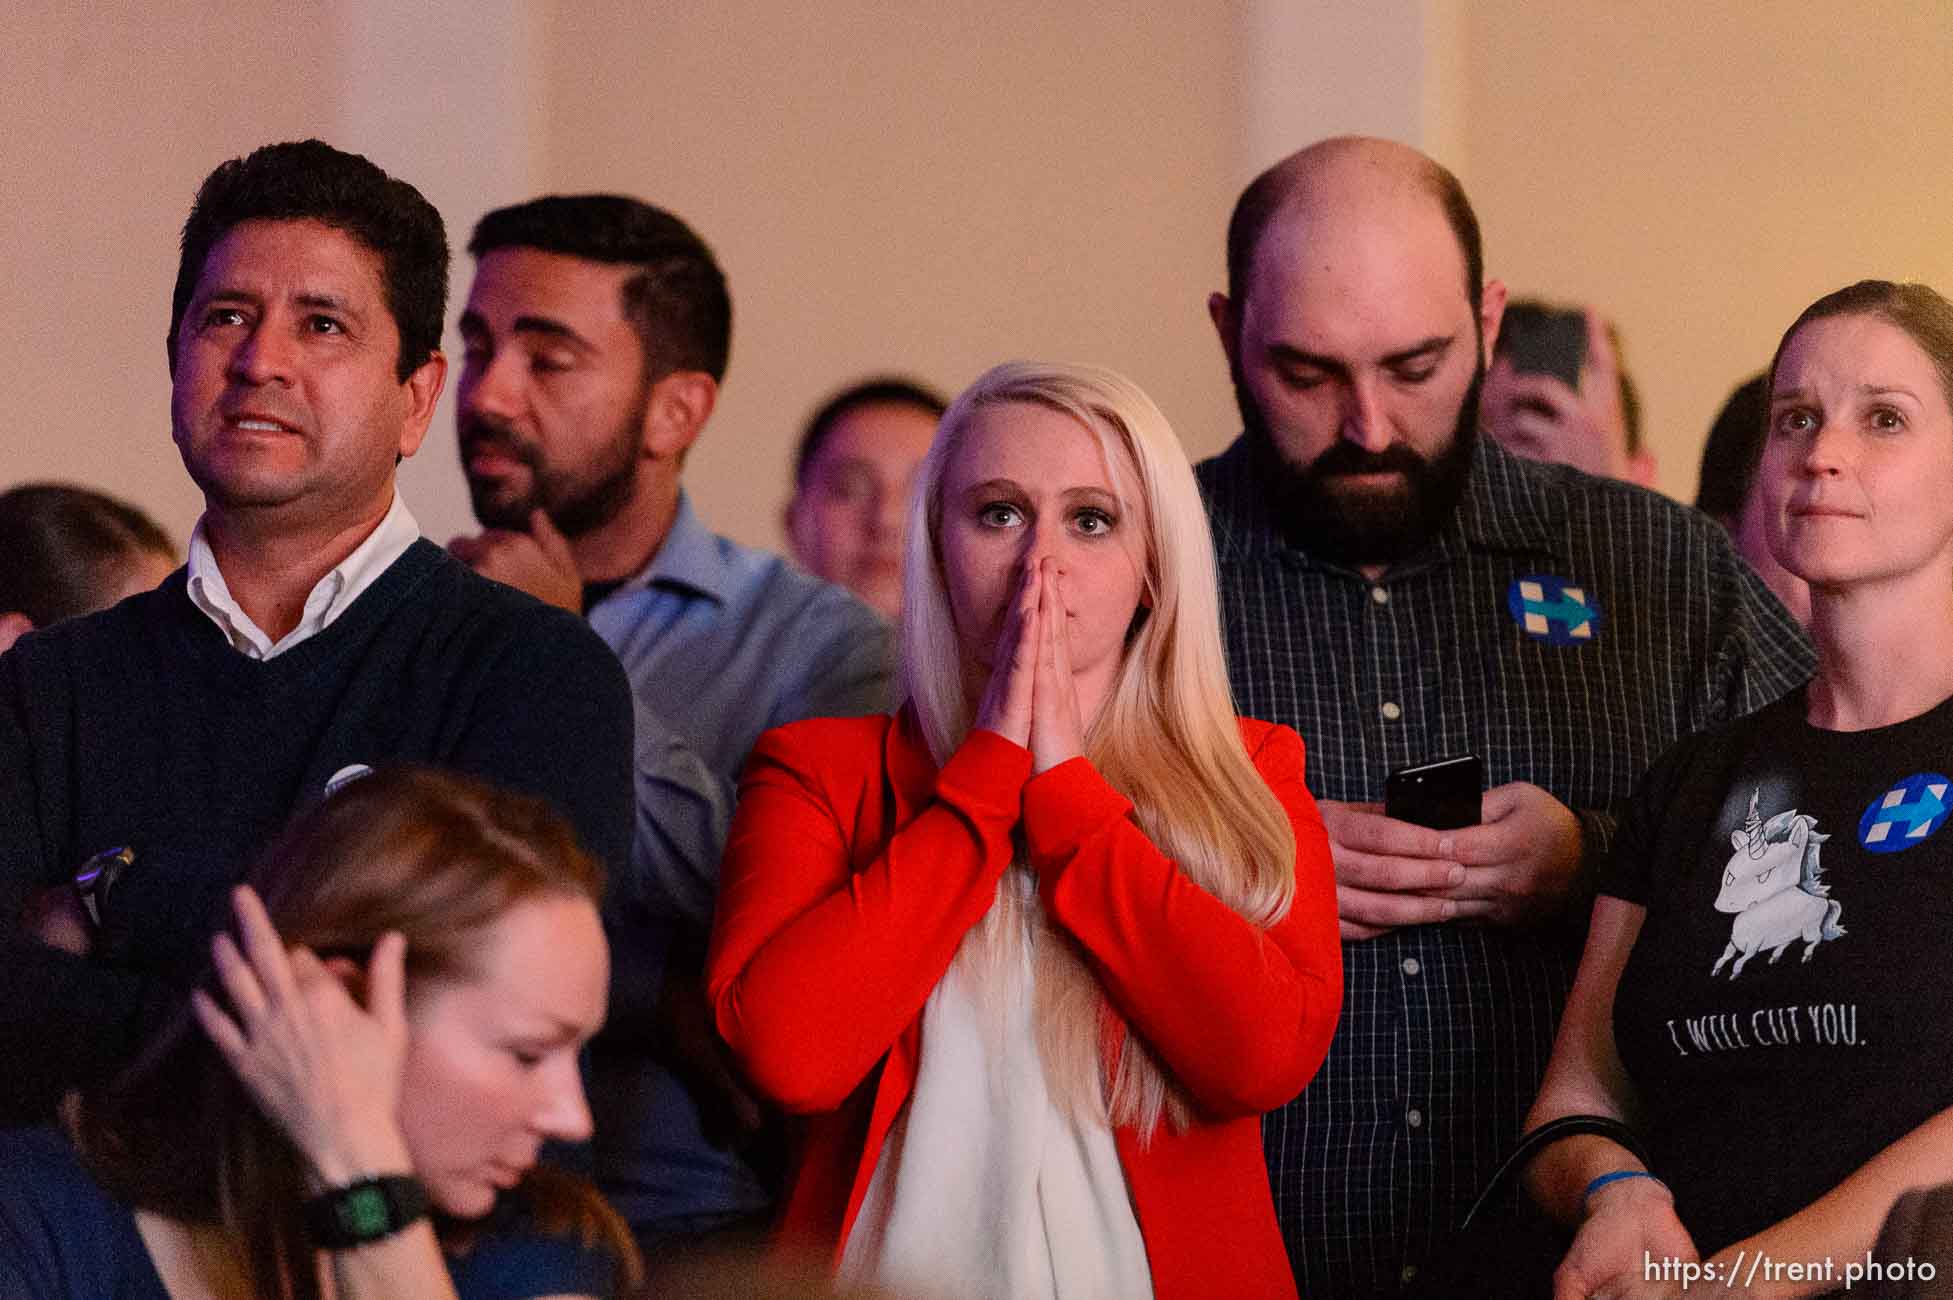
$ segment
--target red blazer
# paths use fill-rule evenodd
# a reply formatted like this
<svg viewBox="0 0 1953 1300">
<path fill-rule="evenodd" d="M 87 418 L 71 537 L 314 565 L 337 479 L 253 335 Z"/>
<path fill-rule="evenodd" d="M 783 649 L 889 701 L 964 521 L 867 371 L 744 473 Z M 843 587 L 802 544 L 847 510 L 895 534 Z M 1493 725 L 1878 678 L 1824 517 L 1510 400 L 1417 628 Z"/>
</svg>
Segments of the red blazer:
<svg viewBox="0 0 1953 1300">
<path fill-rule="evenodd" d="M 992 904 L 1020 821 L 1047 915 L 1079 942 L 1108 999 L 1108 1050 L 1131 1025 L 1196 1103 L 1196 1122 L 1182 1134 L 1164 1122 L 1144 1146 L 1129 1125 L 1114 1132 L 1158 1298 L 1295 1295 L 1266 1176 L 1258 1115 L 1293 1098 L 1322 1063 L 1342 1004 L 1342 970 L 1329 842 L 1304 780 L 1304 745 L 1293 730 L 1243 718 L 1240 731 L 1257 768 L 1289 813 L 1298 847 L 1295 900 L 1285 919 L 1264 932 L 1182 875 L 1128 816 L 1131 806 L 1081 757 L 1033 778 L 1030 752 L 991 732 L 975 731 L 938 772 L 911 712 L 899 717 L 807 720 L 763 735 L 746 769 L 725 857 L 707 975 L 718 1027 L 758 1089 L 807 1119 L 779 1229 L 783 1242 L 838 1255 L 871 1180 L 886 1133 L 910 1095 L 917 1069 L 922 1009 L 966 934 Z"/>
</svg>

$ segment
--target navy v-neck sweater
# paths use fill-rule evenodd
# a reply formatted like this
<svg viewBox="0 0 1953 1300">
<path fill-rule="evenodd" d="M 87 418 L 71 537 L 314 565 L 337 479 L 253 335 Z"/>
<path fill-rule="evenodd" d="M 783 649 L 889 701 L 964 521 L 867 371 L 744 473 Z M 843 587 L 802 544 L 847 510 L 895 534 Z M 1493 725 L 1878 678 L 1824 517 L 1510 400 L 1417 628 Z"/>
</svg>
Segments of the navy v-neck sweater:
<svg viewBox="0 0 1953 1300">
<path fill-rule="evenodd" d="M 415 543 L 325 630 L 269 661 L 242 656 L 187 598 L 184 571 L 103 613 L 26 636 L 0 662 L 0 1063 L 0 1115 L 44 1104 L 48 1090 L 93 1078 L 127 1060 L 161 1002 L 199 971 L 228 890 L 263 843 L 294 813 L 321 799 L 330 778 L 351 766 L 413 761 L 445 766 L 545 796 L 570 818 L 587 848 L 619 870 L 627 863 L 631 828 L 632 708 L 628 685 L 612 653 L 582 620 L 475 574 L 424 539 Z M 17 918 L 28 893 L 66 880 L 89 855 L 126 844 L 137 856 L 117 887 L 96 956 L 86 961 L 47 948 L 22 934 Z"/>
</svg>

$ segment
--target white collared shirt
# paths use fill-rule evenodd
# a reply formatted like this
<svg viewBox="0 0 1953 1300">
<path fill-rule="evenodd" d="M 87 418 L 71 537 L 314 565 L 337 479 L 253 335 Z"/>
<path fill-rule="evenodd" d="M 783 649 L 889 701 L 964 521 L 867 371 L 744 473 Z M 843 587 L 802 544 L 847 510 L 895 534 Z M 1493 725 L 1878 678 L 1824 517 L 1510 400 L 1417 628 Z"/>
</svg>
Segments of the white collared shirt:
<svg viewBox="0 0 1953 1300">
<path fill-rule="evenodd" d="M 299 623 L 275 643 L 233 599 L 206 537 L 204 520 L 200 518 L 190 538 L 187 560 L 187 593 L 193 604 L 216 624 L 236 651 L 252 659 L 268 660 L 303 643 L 330 625 L 421 536 L 419 525 L 396 490 L 390 508 L 377 527 L 347 557 L 319 580 L 308 596 Z"/>
</svg>

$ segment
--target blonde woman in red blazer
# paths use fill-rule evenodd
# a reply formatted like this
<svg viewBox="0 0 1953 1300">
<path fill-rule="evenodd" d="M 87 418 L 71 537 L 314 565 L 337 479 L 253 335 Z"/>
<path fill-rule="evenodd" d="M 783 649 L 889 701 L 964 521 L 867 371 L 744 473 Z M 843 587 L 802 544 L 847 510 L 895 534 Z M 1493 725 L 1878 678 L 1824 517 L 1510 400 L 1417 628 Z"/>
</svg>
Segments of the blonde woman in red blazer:
<svg viewBox="0 0 1953 1300">
<path fill-rule="evenodd" d="M 953 403 L 918 474 L 905 566 L 900 709 L 893 717 L 805 721 L 767 734 L 748 766 L 726 856 L 708 975 L 718 1026 L 757 1088 L 805 1120 L 781 1223 L 784 1241 L 825 1252 L 842 1277 L 961 1296 L 1293 1296 L 1261 1153 L 1259 1113 L 1292 1099 L 1323 1061 L 1340 1006 L 1342 976 L 1328 841 L 1304 780 L 1304 747 L 1294 731 L 1234 716 L 1223 666 L 1210 535 L 1186 457 L 1159 410 L 1129 381 L 1093 367 L 1015 363 L 993 369 Z"/>
</svg>

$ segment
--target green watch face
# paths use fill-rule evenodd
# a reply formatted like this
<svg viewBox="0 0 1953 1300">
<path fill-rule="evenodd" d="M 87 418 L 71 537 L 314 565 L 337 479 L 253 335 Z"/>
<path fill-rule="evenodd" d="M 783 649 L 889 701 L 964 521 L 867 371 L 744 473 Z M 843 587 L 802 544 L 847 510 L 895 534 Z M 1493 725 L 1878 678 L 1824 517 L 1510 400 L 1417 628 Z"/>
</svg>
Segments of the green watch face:
<svg viewBox="0 0 1953 1300">
<path fill-rule="evenodd" d="M 380 1187 L 367 1185 L 355 1188 L 339 1201 L 338 1211 L 342 1228 L 350 1235 L 365 1238 L 375 1237 L 386 1234 L 391 1228 L 389 1201 Z"/>
</svg>

